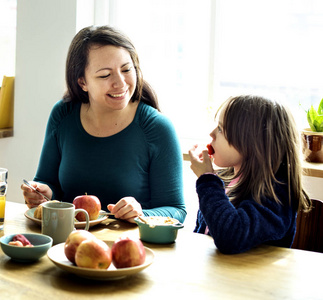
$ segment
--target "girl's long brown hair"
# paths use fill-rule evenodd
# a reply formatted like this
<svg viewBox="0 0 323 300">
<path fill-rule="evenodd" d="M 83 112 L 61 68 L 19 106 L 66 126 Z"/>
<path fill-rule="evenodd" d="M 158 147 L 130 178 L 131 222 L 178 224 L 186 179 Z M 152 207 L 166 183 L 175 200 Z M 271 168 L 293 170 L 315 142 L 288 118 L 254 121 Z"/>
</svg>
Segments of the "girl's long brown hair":
<svg viewBox="0 0 323 300">
<path fill-rule="evenodd" d="M 231 201 L 235 205 L 250 194 L 256 201 L 261 204 L 264 195 L 275 200 L 273 201 L 280 202 L 275 192 L 274 185 L 278 183 L 277 176 L 281 175 L 283 179 L 286 177 L 289 190 L 289 203 L 296 210 L 302 209 L 307 210 L 312 206 L 309 198 L 302 185 L 302 170 L 300 156 L 299 134 L 293 118 L 291 114 L 284 106 L 277 102 L 266 99 L 262 97 L 248 95 L 229 98 L 220 108 L 217 114 L 223 109 L 223 131 L 228 143 L 238 150 L 243 157 L 243 162 L 238 174 L 233 175 L 233 168 L 226 169 L 218 175 L 227 183 L 231 181 L 234 177 L 240 177 L 238 182 L 228 193 Z"/>
</svg>

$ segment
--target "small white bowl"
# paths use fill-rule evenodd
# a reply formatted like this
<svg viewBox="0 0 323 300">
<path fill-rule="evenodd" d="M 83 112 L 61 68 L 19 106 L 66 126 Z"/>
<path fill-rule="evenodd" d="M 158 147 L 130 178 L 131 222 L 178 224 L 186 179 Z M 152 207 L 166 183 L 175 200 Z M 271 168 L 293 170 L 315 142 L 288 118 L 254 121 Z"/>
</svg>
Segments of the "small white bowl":
<svg viewBox="0 0 323 300">
<path fill-rule="evenodd" d="M 9 243 L 13 238 L 17 234 L 6 235 L 0 238 L 0 242 L 3 252 L 13 260 L 21 262 L 30 262 L 35 261 L 39 259 L 46 254 L 48 250 L 52 245 L 53 241 L 52 238 L 46 235 L 33 233 L 22 233 L 30 242 L 34 247 L 20 247 L 12 245 L 9 245 Z"/>
</svg>

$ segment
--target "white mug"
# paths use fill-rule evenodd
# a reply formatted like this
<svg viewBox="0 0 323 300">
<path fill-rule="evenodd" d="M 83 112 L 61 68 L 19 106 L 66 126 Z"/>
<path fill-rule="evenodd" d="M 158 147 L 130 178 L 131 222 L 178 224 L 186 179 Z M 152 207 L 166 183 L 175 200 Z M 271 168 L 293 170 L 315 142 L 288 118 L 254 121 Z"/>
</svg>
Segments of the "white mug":
<svg viewBox="0 0 323 300">
<path fill-rule="evenodd" d="M 63 202 L 53 202 L 49 201 L 42 204 L 42 234 L 50 236 L 53 240 L 53 244 L 65 242 L 70 233 L 74 230 L 74 222 L 76 214 L 80 212 L 84 212 L 86 219 L 86 223 L 85 230 L 89 230 L 89 216 L 86 210 L 82 209 L 75 209 L 75 205 L 71 203 Z"/>
</svg>

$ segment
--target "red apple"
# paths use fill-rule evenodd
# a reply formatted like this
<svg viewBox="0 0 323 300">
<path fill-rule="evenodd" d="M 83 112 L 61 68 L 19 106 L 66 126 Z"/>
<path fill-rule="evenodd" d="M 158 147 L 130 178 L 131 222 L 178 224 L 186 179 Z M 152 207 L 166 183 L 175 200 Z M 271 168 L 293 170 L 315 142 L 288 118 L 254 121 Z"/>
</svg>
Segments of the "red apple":
<svg viewBox="0 0 323 300">
<path fill-rule="evenodd" d="M 76 209 L 80 208 L 84 209 L 88 212 L 90 221 L 91 220 L 96 220 L 99 216 L 99 215 L 101 208 L 101 203 L 98 197 L 92 195 L 88 195 L 87 194 L 79 196 L 78 196 L 74 198 L 73 203 L 74 204 Z M 84 213 L 79 213 L 76 215 L 76 219 L 81 222 L 86 220 Z"/>
<path fill-rule="evenodd" d="M 75 258 L 76 265 L 79 267 L 98 269 L 106 269 L 110 266 L 112 259 L 112 255 L 111 250 L 107 244 L 103 241 L 94 237 L 93 239 L 83 241 L 79 246 L 76 251 Z"/>
<path fill-rule="evenodd" d="M 65 255 L 71 262 L 75 264 L 75 254 L 77 249 L 81 242 L 85 240 L 92 239 L 95 237 L 93 234 L 88 231 L 84 230 L 75 230 L 70 233 L 65 243 L 64 247 L 64 251 Z"/>
<path fill-rule="evenodd" d="M 112 262 L 116 268 L 124 268 L 137 266 L 143 264 L 146 256 L 145 249 L 141 241 L 141 240 L 133 238 L 127 237 L 121 237 L 116 240 L 112 246 Z"/>
</svg>

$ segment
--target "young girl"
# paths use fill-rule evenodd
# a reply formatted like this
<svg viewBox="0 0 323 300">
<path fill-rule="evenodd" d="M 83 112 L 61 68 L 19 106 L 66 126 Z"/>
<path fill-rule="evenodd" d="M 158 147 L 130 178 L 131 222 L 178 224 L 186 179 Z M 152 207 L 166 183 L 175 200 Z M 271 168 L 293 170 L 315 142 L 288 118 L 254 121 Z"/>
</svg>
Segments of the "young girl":
<svg viewBox="0 0 323 300">
<path fill-rule="evenodd" d="M 189 151 L 191 162 L 191 168 L 198 177 L 196 187 L 199 198 L 199 208 L 196 225 L 195 232 L 204 233 L 211 235 L 217 248 L 223 253 L 231 254 L 244 252 L 262 243 L 284 247 L 291 247 L 296 229 L 296 214 L 299 209 L 310 209 L 311 203 L 309 198 L 302 186 L 301 175 L 299 136 L 292 116 L 281 104 L 256 96 L 237 96 L 229 99 L 221 106 L 216 115 L 218 122 L 217 126 L 211 133 L 212 140 L 211 145 L 215 151 L 212 155 L 214 164 L 222 169 L 216 173 L 207 150 L 199 154 L 196 145 Z"/>
</svg>

